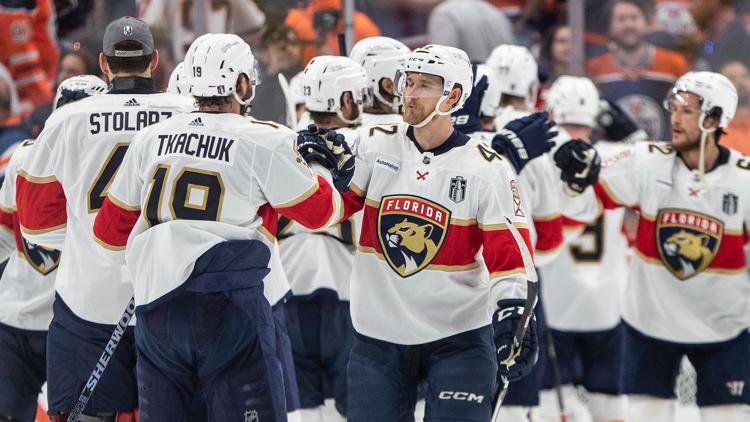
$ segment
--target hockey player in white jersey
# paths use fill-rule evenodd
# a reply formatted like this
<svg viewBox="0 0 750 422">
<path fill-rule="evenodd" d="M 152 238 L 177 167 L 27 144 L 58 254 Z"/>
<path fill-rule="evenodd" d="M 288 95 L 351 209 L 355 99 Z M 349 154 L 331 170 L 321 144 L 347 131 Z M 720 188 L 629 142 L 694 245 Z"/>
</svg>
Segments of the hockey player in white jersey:
<svg viewBox="0 0 750 422">
<path fill-rule="evenodd" d="M 299 387 L 302 419 L 309 422 L 323 421 L 322 411 L 327 391 L 331 391 L 338 412 L 343 419 L 346 415 L 346 367 L 353 334 L 349 312 L 349 283 L 361 216 L 358 214 L 334 226 L 323 230 L 309 230 L 287 218 L 281 216 L 278 232 L 282 261 L 294 295 L 284 304 L 288 329 L 294 355 L 295 370 Z M 300 80 L 306 107 L 310 114 L 313 124 L 320 128 L 333 129 L 344 136 L 354 150 L 360 134 L 349 123 L 361 120 L 363 107 L 371 104 L 372 97 L 368 78 L 361 66 L 347 57 L 319 56 L 312 59 L 305 69 Z"/>
<path fill-rule="evenodd" d="M 352 175 L 354 158 L 333 136 L 335 155 L 319 136 L 307 132 L 299 135 L 285 127 L 243 117 L 253 97 L 257 76 L 250 47 L 234 34 L 207 34 L 194 41 L 186 56 L 187 79 L 200 110 L 176 117 L 143 130 L 135 137 L 92 229 L 104 252 L 112 252 L 112 259 L 124 260 L 133 278 L 138 323 L 136 327 L 141 420 L 188 420 L 193 400 L 202 395 L 206 401 L 209 420 L 286 420 L 283 375 L 277 352 L 270 297 L 264 293 L 264 283 L 279 279 L 267 277 L 277 212 L 314 230 L 326 227 L 343 215 L 342 198 L 333 186 L 345 186 Z M 334 166 L 332 183 L 312 170 L 304 160 L 322 156 L 342 165 Z M 293 146 L 293 139 L 297 139 L 298 153 Z"/>
<path fill-rule="evenodd" d="M 675 383 L 683 356 L 689 359 L 697 374 L 697 402 L 703 422 L 746 421 L 750 410 L 750 390 L 744 387 L 750 382 L 750 335 L 748 331 L 750 286 L 743 247 L 747 240 L 746 228 L 750 222 L 750 162 L 739 153 L 721 146 L 721 135 L 733 117 L 737 106 L 737 93 L 730 81 L 722 75 L 711 72 L 690 72 L 679 78 L 664 104 L 671 113 L 672 143 L 640 143 L 622 153 L 606 158 L 595 190 L 597 199 L 607 208 L 626 207 L 637 208 L 640 213 L 633 260 L 624 300 L 623 319 L 626 324 L 623 375 L 623 390 L 629 397 L 627 420 L 673 421 Z M 556 154 L 565 174 L 565 158 L 577 153 L 565 143 Z M 582 176 L 596 165 L 587 165 L 588 158 L 567 173 Z"/>
<path fill-rule="evenodd" d="M 522 46 L 506 44 L 501 44 L 495 48 L 487 59 L 486 64 L 495 71 L 501 94 L 499 108 L 495 122 L 495 128 L 501 128 L 511 120 L 518 118 L 518 111 L 527 112 L 534 112 L 540 84 L 538 77 L 538 65 L 535 58 L 527 48 Z"/>
<path fill-rule="evenodd" d="M 535 324 L 531 318 L 514 365 L 505 360 L 511 352 L 512 337 L 521 323 L 526 294 L 526 277 L 532 277 L 533 269 L 521 252 L 530 250 L 528 225 L 510 166 L 487 145 L 480 144 L 455 130 L 450 123 L 450 113 L 460 108 L 472 92 L 471 66 L 441 46 L 432 45 L 412 51 L 396 79 L 397 93 L 404 101 L 404 123 L 397 126 L 378 126 L 369 138 L 359 140 L 356 172 L 345 195 L 346 216 L 363 209 L 363 222 L 351 280 L 351 314 L 356 332 L 348 367 L 348 421 L 412 420 L 419 382 L 426 382 L 426 420 L 454 420 L 489 421 L 499 361 L 504 375 L 514 380 L 526 375 L 536 360 Z M 483 248 L 484 265 L 475 256 Z"/>
<path fill-rule="evenodd" d="M 49 413 L 56 420 L 65 420 L 101 355 L 134 291 L 122 265 L 113 265 L 99 258 L 91 231 L 96 214 L 101 207 L 112 180 L 136 131 L 178 113 L 192 110 L 192 100 L 171 94 L 155 94 L 151 74 L 158 62 L 158 54 L 147 26 L 136 18 L 124 17 L 110 23 L 105 31 L 99 64 L 111 83 L 109 93 L 84 99 L 72 106 L 59 109 L 51 116 L 24 163 L 17 179 L 17 209 L 22 234 L 28 241 L 38 245 L 63 251 L 55 283 L 54 315 L 47 338 L 48 362 L 47 369 Z M 100 420 L 131 420 L 137 407 L 137 391 L 132 327 L 123 333 L 121 346 L 109 361 L 106 373 L 98 379 L 96 393 L 87 404 L 84 414 Z"/>
<path fill-rule="evenodd" d="M 588 224 L 565 218 L 564 227 L 570 239 L 561 254 L 541 268 L 542 283 L 541 292 L 547 318 L 547 326 L 554 342 L 564 403 L 571 422 L 592 420 L 596 422 L 623 421 L 625 416 L 625 399 L 622 393 L 621 381 L 623 328 L 620 323 L 622 298 L 628 274 L 627 255 L 627 242 L 622 232 L 624 208 L 606 211 L 592 223 Z M 599 96 L 595 85 L 587 78 L 563 75 L 559 77 L 547 92 L 546 107 L 560 128 L 561 138 L 576 138 L 590 143 L 590 136 L 600 110 Z M 540 407 L 534 421 L 559 421 L 560 411 L 554 387 L 556 383 L 552 365 L 546 365 Z M 595 146 L 601 155 L 609 156 L 624 148 L 622 143 L 599 141 Z M 580 402 L 575 387 L 581 385 L 588 391 L 587 411 Z"/>
<path fill-rule="evenodd" d="M 29 242 L 21 236 L 16 211 L 16 176 L 23 162 L 27 157 L 35 140 L 31 139 L 18 144 L 5 171 L 5 176 L 0 192 L 0 223 L 3 229 L 11 231 L 15 240 L 13 251 L 5 263 L 0 282 L 0 361 L 4 362 L 0 367 L 0 421 L 34 421 L 37 409 L 37 398 L 46 379 L 46 342 L 47 332 L 52 316 L 55 271 L 59 263 L 60 251 L 43 247 Z M 58 87 L 52 111 L 66 104 L 106 91 L 107 87 L 104 81 L 93 75 L 81 75 L 64 80 Z"/>
<path fill-rule="evenodd" d="M 362 39 L 353 46 L 349 57 L 363 67 L 369 79 L 369 85 L 374 95 L 373 102 L 365 107 L 361 122 L 363 126 L 369 126 L 382 124 L 387 125 L 396 125 L 402 123 L 401 112 L 401 99 L 396 95 L 394 80 L 396 72 L 404 62 L 410 51 L 408 47 L 399 41 L 388 37 L 378 36 Z"/>
</svg>

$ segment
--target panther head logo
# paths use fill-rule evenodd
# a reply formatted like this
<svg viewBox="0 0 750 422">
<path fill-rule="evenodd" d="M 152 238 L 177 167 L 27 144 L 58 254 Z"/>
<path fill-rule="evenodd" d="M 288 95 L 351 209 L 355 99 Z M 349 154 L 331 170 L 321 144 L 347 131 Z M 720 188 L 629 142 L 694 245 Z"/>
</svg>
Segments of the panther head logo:
<svg viewBox="0 0 750 422">
<path fill-rule="evenodd" d="M 685 280 L 698 274 L 707 269 L 713 261 L 719 249 L 723 237 L 724 227 L 721 221 L 713 217 L 692 211 L 677 209 L 664 209 L 659 212 L 656 223 L 657 244 L 660 256 L 667 269 L 680 280 Z"/>
<path fill-rule="evenodd" d="M 48 274 L 58 267 L 60 259 L 60 251 L 43 247 L 29 242 L 24 238 L 22 238 L 22 244 L 24 256 L 31 266 L 40 273 L 44 275 Z"/>
<path fill-rule="evenodd" d="M 676 257 L 679 263 L 681 268 L 677 270 L 680 278 L 687 278 L 704 269 L 714 258 L 714 252 L 708 247 L 710 239 L 708 235 L 691 233 L 683 229 L 673 234 L 667 238 L 663 245 L 664 252 L 669 256 Z"/>
<path fill-rule="evenodd" d="M 436 254 L 438 249 L 436 243 L 430 239 L 433 229 L 433 224 L 418 225 L 404 218 L 402 221 L 388 230 L 386 238 L 388 247 L 397 249 L 403 256 L 403 263 L 398 267 L 402 272 L 407 273 L 415 272 L 419 267 L 422 262 L 431 261 Z"/>
<path fill-rule="evenodd" d="M 438 254 L 446 235 L 450 219 L 450 211 L 444 207 L 420 197 L 408 195 L 393 195 L 384 197 L 381 203 L 378 218 L 378 239 L 384 256 L 390 267 L 402 277 L 408 277 L 420 271 L 428 266 Z"/>
</svg>

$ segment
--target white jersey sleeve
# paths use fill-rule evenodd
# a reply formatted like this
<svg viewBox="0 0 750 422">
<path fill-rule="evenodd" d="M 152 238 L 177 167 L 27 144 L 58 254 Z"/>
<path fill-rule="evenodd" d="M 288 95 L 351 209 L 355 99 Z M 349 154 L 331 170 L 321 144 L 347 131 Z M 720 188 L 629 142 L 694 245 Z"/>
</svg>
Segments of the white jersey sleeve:
<svg viewBox="0 0 750 422">
<path fill-rule="evenodd" d="M 94 233 L 104 248 L 125 250 L 126 265 L 134 280 L 136 305 L 148 304 L 180 286 L 188 277 L 196 260 L 214 245 L 228 240 L 243 239 L 260 240 L 273 250 L 277 214 L 282 215 L 313 228 L 321 228 L 338 219 L 342 212 L 340 196 L 324 178 L 315 173 L 295 151 L 292 146 L 295 133 L 287 128 L 268 122 L 250 120 L 237 114 L 216 114 L 198 112 L 174 117 L 139 133 L 125 158 L 124 171 L 118 174 L 94 226 Z M 167 259 L 154 255 L 153 250 L 176 251 Z M 275 303 L 279 297 L 268 297 L 270 303 Z"/>
<path fill-rule="evenodd" d="M 32 149 L 33 140 L 28 140 L 19 144 L 15 150 L 5 171 L 5 178 L 0 189 L 0 216 L 3 229 L 13 228 L 6 233 L 12 233 L 10 244 L 13 248 L 0 280 L 0 323 L 23 330 L 46 331 L 52 319 L 52 304 L 54 296 L 54 284 L 56 271 L 60 258 L 60 251 L 33 244 L 22 238 L 18 227 L 16 211 L 15 186 L 18 171 Z M 2 236 L 6 235 L 5 229 Z"/>
</svg>

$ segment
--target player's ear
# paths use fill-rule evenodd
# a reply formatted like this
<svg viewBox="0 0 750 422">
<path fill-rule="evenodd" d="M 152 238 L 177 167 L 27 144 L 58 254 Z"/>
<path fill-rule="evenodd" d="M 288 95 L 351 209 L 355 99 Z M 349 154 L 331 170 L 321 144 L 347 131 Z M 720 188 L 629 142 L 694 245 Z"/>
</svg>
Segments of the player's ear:
<svg viewBox="0 0 750 422">
<path fill-rule="evenodd" d="M 252 87 L 249 80 L 245 74 L 241 74 L 237 81 L 236 87 L 236 91 L 240 98 L 245 99 L 249 98 L 252 93 Z"/>
<path fill-rule="evenodd" d="M 108 64 L 107 59 L 103 52 L 99 52 L 99 62 L 100 68 L 103 74 L 110 80 L 111 80 L 110 73 L 110 69 Z"/>
<path fill-rule="evenodd" d="M 159 58 L 159 54 L 157 49 L 154 49 L 151 54 L 151 60 L 149 66 L 149 71 L 152 72 L 155 70 L 158 65 Z"/>
<path fill-rule="evenodd" d="M 446 111 L 454 107 L 457 102 L 459 101 L 462 94 L 462 88 L 460 84 L 455 84 L 448 97 L 441 106 L 442 109 L 445 104 Z"/>
<path fill-rule="evenodd" d="M 379 82 L 379 88 L 381 92 L 381 93 L 385 93 L 391 96 L 395 95 L 394 94 L 394 83 L 391 79 L 387 78 L 382 78 Z"/>
<path fill-rule="evenodd" d="M 345 91 L 347 92 L 342 93 L 341 100 L 341 105 L 342 113 L 347 119 L 352 120 L 357 119 L 358 109 L 352 95 L 350 91 Z"/>
</svg>

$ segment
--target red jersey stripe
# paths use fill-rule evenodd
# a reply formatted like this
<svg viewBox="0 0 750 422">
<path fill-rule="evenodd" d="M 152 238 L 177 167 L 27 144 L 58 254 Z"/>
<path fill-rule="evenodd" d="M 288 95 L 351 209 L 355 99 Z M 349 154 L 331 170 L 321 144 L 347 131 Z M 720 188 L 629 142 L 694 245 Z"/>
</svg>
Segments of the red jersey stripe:
<svg viewBox="0 0 750 422">
<path fill-rule="evenodd" d="M 41 182 L 28 180 L 22 171 L 18 176 L 16 182 L 16 200 L 20 224 L 25 230 L 37 232 L 49 231 L 63 226 L 67 223 L 66 200 L 62 185 L 54 178 Z"/>
<path fill-rule="evenodd" d="M 334 211 L 333 195 L 333 191 L 330 184 L 322 177 L 318 175 L 318 188 L 309 196 L 299 202 L 289 206 L 275 208 L 278 213 L 311 229 L 317 229 L 325 227 L 331 218 Z"/>
<path fill-rule="evenodd" d="M 558 215 L 551 219 L 539 220 L 534 219 L 534 225 L 537 235 L 535 250 L 543 253 L 555 250 L 561 246 L 564 238 L 562 228 L 563 230 L 563 217 Z"/>
<path fill-rule="evenodd" d="M 141 210 L 128 210 L 121 207 L 107 197 L 97 215 L 93 228 L 93 233 L 96 241 L 107 249 L 118 250 L 124 249 L 131 232 L 141 214 Z"/>
</svg>

